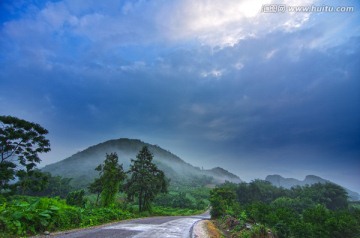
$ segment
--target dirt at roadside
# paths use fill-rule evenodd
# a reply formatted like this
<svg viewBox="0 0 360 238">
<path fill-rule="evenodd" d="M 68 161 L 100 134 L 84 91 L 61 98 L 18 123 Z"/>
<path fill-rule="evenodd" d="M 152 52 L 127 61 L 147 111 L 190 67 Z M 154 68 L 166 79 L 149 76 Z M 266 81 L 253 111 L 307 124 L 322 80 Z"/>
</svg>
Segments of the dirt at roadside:
<svg viewBox="0 0 360 238">
<path fill-rule="evenodd" d="M 192 238 L 219 238 L 224 237 L 221 233 L 216 227 L 212 221 L 208 220 L 201 220 L 194 225 L 193 229 L 193 233 Z"/>
</svg>

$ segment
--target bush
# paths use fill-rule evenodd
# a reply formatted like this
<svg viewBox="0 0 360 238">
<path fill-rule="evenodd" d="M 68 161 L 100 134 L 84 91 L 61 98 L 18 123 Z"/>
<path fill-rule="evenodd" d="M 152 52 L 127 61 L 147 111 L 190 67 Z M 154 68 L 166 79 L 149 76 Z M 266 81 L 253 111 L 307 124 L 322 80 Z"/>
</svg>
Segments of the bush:
<svg viewBox="0 0 360 238">
<path fill-rule="evenodd" d="M 69 193 L 66 197 L 66 203 L 69 205 L 81 207 L 85 207 L 86 202 L 85 195 L 85 191 L 83 190 L 77 190 L 79 191 L 74 191 Z"/>
<path fill-rule="evenodd" d="M 11 202 L 0 205 L 0 234 L 12 234 L 20 236 L 37 234 L 46 230 L 50 231 L 70 229 L 74 228 L 90 226 L 112 221 L 132 218 L 135 216 L 129 212 L 123 211 L 116 207 L 85 209 L 68 205 L 65 201 L 58 198 L 49 198 L 21 197 L 17 196 L 17 197 L 10 198 Z"/>
<path fill-rule="evenodd" d="M 96 208 L 84 210 L 82 216 L 82 221 L 81 226 L 89 226 L 96 225 L 112 221 L 119 220 L 134 218 L 135 216 L 129 212 L 123 211 L 118 209 L 113 206 L 114 207 L 100 208 Z"/>
<path fill-rule="evenodd" d="M 56 224 L 65 216 L 61 216 L 60 209 L 62 212 L 73 208 L 68 206 L 64 202 L 57 199 L 44 198 L 18 197 L 7 204 L 3 204 L 0 211 L 0 220 L 2 225 L 0 227 L 3 232 L 8 233 L 19 235 L 31 234 L 35 234 L 46 230 L 52 229 L 57 226 Z M 68 223 L 70 224 L 74 224 L 74 221 Z"/>
</svg>

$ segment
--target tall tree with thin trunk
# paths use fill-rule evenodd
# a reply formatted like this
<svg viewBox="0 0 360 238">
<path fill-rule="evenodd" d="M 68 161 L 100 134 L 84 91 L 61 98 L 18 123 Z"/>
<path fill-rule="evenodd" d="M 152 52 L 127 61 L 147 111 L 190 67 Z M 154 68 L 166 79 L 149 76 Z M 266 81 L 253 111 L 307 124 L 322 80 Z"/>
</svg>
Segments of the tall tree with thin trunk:
<svg viewBox="0 0 360 238">
<path fill-rule="evenodd" d="M 100 164 L 96 169 L 100 174 L 100 178 L 96 179 L 90 187 L 93 187 L 97 191 L 101 189 L 101 199 L 102 205 L 106 207 L 113 203 L 114 203 L 116 194 L 118 193 L 121 182 L 123 182 L 126 177 L 126 174 L 123 169 L 123 166 L 118 163 L 118 157 L 116 153 L 112 153 L 110 154 L 106 154 L 106 158 L 104 164 Z"/>
<path fill-rule="evenodd" d="M 156 165 L 152 162 L 153 156 L 145 145 L 139 152 L 135 160 L 131 160 L 132 163 L 128 172 L 132 175 L 125 185 L 125 189 L 130 200 L 136 197 L 138 200 L 139 207 L 139 211 L 150 210 L 152 202 L 157 194 L 167 192 L 168 182 L 164 175 L 163 171 L 159 170 Z"/>
</svg>

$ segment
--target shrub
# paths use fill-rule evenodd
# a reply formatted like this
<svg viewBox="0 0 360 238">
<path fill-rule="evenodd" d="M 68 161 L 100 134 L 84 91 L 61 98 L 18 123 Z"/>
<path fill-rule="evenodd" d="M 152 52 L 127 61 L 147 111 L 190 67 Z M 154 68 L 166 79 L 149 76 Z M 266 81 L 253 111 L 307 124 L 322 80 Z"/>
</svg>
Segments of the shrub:
<svg viewBox="0 0 360 238">
<path fill-rule="evenodd" d="M 0 226 L 2 231 L 8 233 L 20 235 L 31 234 L 54 228 L 61 214 L 59 210 L 71 209 L 71 207 L 67 206 L 64 202 L 57 199 L 43 198 L 19 197 L 7 204 L 3 204 L 2 208 L 0 212 L 0 218 L 2 225 Z"/>
<path fill-rule="evenodd" d="M 85 191 L 83 190 L 77 190 L 79 191 L 74 191 L 69 193 L 66 198 L 66 203 L 69 205 L 81 207 L 85 207 L 86 202 L 85 195 Z"/>
<path fill-rule="evenodd" d="M 0 234 L 12 234 L 20 236 L 31 235 L 47 230 L 49 231 L 70 229 L 94 225 L 112 221 L 132 218 L 135 216 L 114 206 L 106 208 L 91 208 L 85 209 L 68 205 L 65 201 L 58 198 L 49 198 L 21 197 L 17 196 L 10 199 L 12 202 L 0 204 Z"/>
</svg>

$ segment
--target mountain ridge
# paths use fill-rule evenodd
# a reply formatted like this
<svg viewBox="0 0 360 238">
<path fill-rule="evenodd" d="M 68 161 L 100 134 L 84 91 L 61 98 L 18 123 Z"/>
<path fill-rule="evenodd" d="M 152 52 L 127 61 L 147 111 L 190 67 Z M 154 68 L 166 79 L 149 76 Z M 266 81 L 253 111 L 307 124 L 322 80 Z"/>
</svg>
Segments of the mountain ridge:
<svg viewBox="0 0 360 238">
<path fill-rule="evenodd" d="M 77 184 L 77 187 L 84 187 L 99 175 L 95 167 L 104 162 L 106 153 L 117 153 L 119 158 L 119 163 L 122 164 L 125 170 L 130 166 L 131 160 L 135 158 L 137 154 L 143 146 L 147 146 L 154 157 L 154 161 L 160 169 L 164 171 L 166 176 L 171 179 L 173 185 L 177 186 L 186 184 L 193 185 L 219 184 L 228 181 L 238 183 L 242 181 L 238 176 L 222 168 L 216 167 L 212 169 L 206 170 L 201 169 L 192 165 L 169 151 L 164 149 L 157 145 L 150 144 L 137 139 L 120 138 L 106 141 L 95 145 L 90 146 L 86 149 L 76 153 L 69 157 L 55 163 L 46 166 L 41 170 L 64 177 L 73 178 L 73 184 Z"/>
<path fill-rule="evenodd" d="M 280 175 L 276 174 L 274 175 L 270 175 L 266 176 L 265 180 L 278 187 L 283 187 L 289 189 L 292 187 L 296 186 L 300 186 L 311 185 L 317 183 L 335 183 L 329 180 L 321 178 L 321 177 L 314 175 L 308 175 L 303 179 L 305 180 L 300 180 L 293 178 L 285 178 Z M 355 201 L 359 201 L 360 199 L 360 194 L 344 187 L 342 186 L 346 191 L 347 192 L 350 199 L 350 200 Z"/>
</svg>

